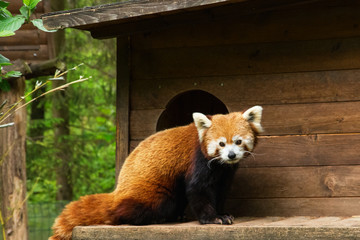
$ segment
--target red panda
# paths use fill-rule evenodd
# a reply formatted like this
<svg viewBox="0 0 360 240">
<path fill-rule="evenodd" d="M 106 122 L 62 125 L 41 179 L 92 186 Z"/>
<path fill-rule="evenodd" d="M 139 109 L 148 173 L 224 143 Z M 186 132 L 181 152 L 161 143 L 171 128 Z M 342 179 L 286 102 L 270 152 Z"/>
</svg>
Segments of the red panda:
<svg viewBox="0 0 360 240">
<path fill-rule="evenodd" d="M 253 150 L 258 132 L 262 132 L 261 119 L 263 109 L 259 106 L 255 106 L 242 113 L 238 112 L 222 115 L 206 116 L 200 113 L 193 113 L 194 122 L 186 126 L 178 127 L 159 132 L 149 137 L 140 143 L 127 158 L 119 175 L 117 187 L 112 193 L 90 195 L 82 197 L 77 201 L 69 203 L 55 221 L 53 227 L 54 235 L 48 240 L 70 240 L 72 236 L 72 231 L 75 226 L 80 226 L 104 224 L 112 225 L 127 224 L 140 225 L 176 221 L 183 216 L 185 208 L 188 204 L 201 224 L 233 224 L 233 217 L 222 212 L 226 194 L 239 162 L 247 156 Z"/>
</svg>

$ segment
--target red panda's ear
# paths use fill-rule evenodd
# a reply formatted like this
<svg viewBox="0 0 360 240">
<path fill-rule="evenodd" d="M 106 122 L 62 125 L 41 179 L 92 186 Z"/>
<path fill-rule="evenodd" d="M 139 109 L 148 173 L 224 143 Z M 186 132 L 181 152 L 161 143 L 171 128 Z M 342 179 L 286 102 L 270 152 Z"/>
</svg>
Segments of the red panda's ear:
<svg viewBox="0 0 360 240">
<path fill-rule="evenodd" d="M 201 143 L 202 142 L 203 138 L 204 131 L 209 128 L 212 124 L 212 121 L 206 116 L 204 114 L 195 112 L 192 116 L 199 135 L 199 139 Z"/>
<path fill-rule="evenodd" d="M 263 132 L 263 129 L 261 125 L 262 112 L 263 108 L 260 106 L 255 106 L 247 110 L 242 114 L 243 118 L 249 122 L 257 133 L 259 133 Z"/>
</svg>

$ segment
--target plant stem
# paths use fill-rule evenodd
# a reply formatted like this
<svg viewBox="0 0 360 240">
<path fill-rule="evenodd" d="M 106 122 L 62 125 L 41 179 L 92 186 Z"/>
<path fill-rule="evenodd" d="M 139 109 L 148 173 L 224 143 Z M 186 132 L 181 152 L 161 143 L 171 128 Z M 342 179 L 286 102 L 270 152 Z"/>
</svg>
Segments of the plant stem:
<svg viewBox="0 0 360 240">
<path fill-rule="evenodd" d="M 25 100 L 25 98 L 29 96 L 39 89 L 40 88 L 44 86 L 49 82 L 51 81 L 49 80 L 48 80 L 37 88 L 34 89 L 19 100 L 14 104 L 13 103 L 12 107 L 7 110 L 0 118 L 0 123 L 1 123 L 8 117 L 6 117 L 12 109 L 13 109 L 24 100 Z"/>
<path fill-rule="evenodd" d="M 0 118 L 0 124 L 11 115 L 10 112 L 23 101 L 29 96 L 39 89 L 41 88 L 50 82 L 51 82 L 51 80 L 47 80 L 46 82 L 35 88 L 19 100 L 14 104 L 13 104 L 11 108 L 6 111 Z M 50 90 L 47 92 L 32 100 L 16 109 L 14 110 L 16 111 L 18 110 L 39 98 L 49 93 L 65 88 L 74 83 L 80 82 L 90 79 L 88 78 L 84 78 L 76 81 L 71 82 L 67 84 L 65 84 L 57 88 Z M 66 74 L 70 71 L 73 70 L 75 70 L 80 66 L 84 64 L 82 63 L 70 69 L 63 72 L 61 72 L 57 70 L 54 75 L 53 79 L 56 79 L 61 77 Z"/>
<path fill-rule="evenodd" d="M 22 108 L 35 101 L 39 98 L 44 96 L 48 94 L 56 91 L 61 90 L 75 83 L 77 83 L 85 81 L 89 79 L 90 79 L 90 77 L 88 78 L 84 78 L 74 81 L 71 82 L 60 86 L 56 88 L 50 90 L 33 99 L 17 108 L 16 108 L 14 112 Z M 5 120 L 10 116 L 13 114 L 7 114 L 7 116 L 0 119 L 0 123 Z"/>
<path fill-rule="evenodd" d="M 6 240 L 5 223 L 4 220 L 3 221 L 2 212 L 0 208 L 0 222 L 2 229 L 3 240 Z"/>
</svg>

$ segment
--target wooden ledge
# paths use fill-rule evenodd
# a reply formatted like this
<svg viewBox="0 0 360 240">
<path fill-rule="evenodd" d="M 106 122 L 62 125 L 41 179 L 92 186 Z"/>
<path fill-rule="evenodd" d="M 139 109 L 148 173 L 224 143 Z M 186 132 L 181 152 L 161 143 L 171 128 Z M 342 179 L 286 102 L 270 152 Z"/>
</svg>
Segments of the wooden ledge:
<svg viewBox="0 0 360 240">
<path fill-rule="evenodd" d="M 193 239 L 191 240 L 214 239 L 218 240 L 229 239 L 259 240 L 266 239 L 304 239 L 308 240 L 351 239 L 360 239 L 360 216 L 354 217 L 322 217 L 318 218 L 312 217 L 292 217 L 288 218 L 280 217 L 252 218 L 238 218 L 233 225 L 201 225 L 197 222 L 140 226 L 131 226 L 127 225 L 115 226 L 106 226 L 102 225 L 98 226 L 76 227 L 73 232 L 73 240 L 106 240 L 119 239 L 158 240 Z"/>
<path fill-rule="evenodd" d="M 78 9 L 48 13 L 41 16 L 44 22 L 45 27 L 49 29 L 62 29 L 72 27 L 86 30 L 90 27 L 95 27 L 104 26 L 101 24 L 112 24 L 113 22 L 117 23 L 122 20 L 131 19 L 137 19 L 140 17 L 155 16 L 166 14 L 171 14 L 183 11 L 189 11 L 212 7 L 225 4 L 247 1 L 248 0 L 189 0 L 183 1 L 163 0 L 159 1 L 139 0 L 133 0 L 122 2 Z"/>
</svg>

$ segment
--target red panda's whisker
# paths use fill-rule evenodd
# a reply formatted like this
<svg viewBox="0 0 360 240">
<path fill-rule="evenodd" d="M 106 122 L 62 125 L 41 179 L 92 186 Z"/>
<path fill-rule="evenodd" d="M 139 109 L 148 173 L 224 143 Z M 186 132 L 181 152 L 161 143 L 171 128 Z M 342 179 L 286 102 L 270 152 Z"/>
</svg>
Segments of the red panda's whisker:
<svg viewBox="0 0 360 240">
<path fill-rule="evenodd" d="M 253 160 L 255 160 L 255 154 L 249 151 L 245 151 L 243 152 L 248 153 L 252 156 Z"/>
<path fill-rule="evenodd" d="M 207 165 L 210 170 L 211 168 L 211 166 L 210 166 L 212 162 L 221 158 L 222 157 L 218 156 L 216 157 L 215 157 L 208 161 Z"/>
</svg>

